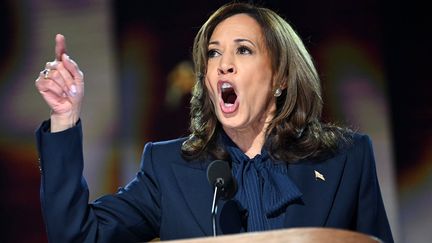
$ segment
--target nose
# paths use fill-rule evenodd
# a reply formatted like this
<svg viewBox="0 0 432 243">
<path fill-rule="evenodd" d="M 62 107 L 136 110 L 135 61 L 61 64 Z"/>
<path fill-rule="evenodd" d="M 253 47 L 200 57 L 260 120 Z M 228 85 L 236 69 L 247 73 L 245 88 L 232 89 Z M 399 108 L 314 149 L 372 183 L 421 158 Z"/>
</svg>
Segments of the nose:
<svg viewBox="0 0 432 243">
<path fill-rule="evenodd" d="M 233 65 L 229 65 L 231 66 L 220 66 L 222 67 L 218 68 L 218 72 L 219 74 L 223 74 L 234 73 L 235 71 L 235 69 Z"/>
<path fill-rule="evenodd" d="M 218 69 L 218 73 L 219 75 L 232 74 L 236 72 L 236 68 L 232 60 L 227 60 L 231 58 L 221 58 L 221 60 Z"/>
</svg>

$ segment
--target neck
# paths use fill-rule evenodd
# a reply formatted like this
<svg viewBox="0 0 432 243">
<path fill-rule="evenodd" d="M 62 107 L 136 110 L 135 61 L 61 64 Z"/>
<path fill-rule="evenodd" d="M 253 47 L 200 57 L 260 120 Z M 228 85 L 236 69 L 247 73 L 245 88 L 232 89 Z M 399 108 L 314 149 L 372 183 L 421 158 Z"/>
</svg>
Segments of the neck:
<svg viewBox="0 0 432 243">
<path fill-rule="evenodd" d="M 243 128 L 232 128 L 222 127 L 226 133 L 235 144 L 250 158 L 252 158 L 261 153 L 262 147 L 264 146 L 267 128 L 274 115 L 275 109 L 273 105 L 267 112 L 265 112 L 263 117 L 257 121 Z"/>
<path fill-rule="evenodd" d="M 265 142 L 265 128 L 268 126 L 264 126 L 260 129 L 255 127 L 251 129 L 240 130 L 236 129 L 223 129 L 226 133 L 237 146 L 250 158 L 252 158 L 261 153 L 262 148 Z"/>
</svg>

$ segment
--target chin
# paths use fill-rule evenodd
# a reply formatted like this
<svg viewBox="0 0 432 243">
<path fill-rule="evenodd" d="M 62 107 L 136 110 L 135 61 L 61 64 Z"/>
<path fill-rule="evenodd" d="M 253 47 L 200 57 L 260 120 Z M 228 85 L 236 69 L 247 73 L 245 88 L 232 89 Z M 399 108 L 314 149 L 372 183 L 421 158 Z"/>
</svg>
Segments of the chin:
<svg viewBox="0 0 432 243">
<path fill-rule="evenodd" d="M 246 124 L 239 119 L 235 117 L 230 117 L 228 118 L 224 117 L 221 119 L 219 119 L 219 121 L 221 124 L 223 128 L 232 129 L 239 129 L 247 126 Z"/>
</svg>

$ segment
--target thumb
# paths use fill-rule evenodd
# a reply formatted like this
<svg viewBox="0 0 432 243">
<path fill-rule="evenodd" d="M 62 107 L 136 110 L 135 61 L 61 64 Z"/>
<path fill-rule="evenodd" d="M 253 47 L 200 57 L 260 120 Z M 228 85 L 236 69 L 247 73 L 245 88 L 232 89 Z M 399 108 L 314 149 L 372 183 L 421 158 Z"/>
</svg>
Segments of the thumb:
<svg viewBox="0 0 432 243">
<path fill-rule="evenodd" d="M 59 34 L 57 34 L 55 38 L 55 43 L 56 41 L 55 48 L 55 56 L 57 61 L 61 61 L 62 54 L 65 53 L 66 53 L 66 44 L 65 37 L 63 35 Z"/>
</svg>

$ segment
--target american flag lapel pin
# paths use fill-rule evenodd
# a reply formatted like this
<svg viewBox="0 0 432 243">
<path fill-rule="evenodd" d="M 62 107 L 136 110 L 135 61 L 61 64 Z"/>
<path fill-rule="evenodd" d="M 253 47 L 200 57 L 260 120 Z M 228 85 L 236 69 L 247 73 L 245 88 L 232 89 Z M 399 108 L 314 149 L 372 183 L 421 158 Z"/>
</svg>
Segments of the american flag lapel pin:
<svg viewBox="0 0 432 243">
<path fill-rule="evenodd" d="M 324 175 L 319 172 L 315 170 L 314 169 L 315 178 L 316 180 L 321 179 L 319 180 L 325 181 L 325 179 Z"/>
</svg>

